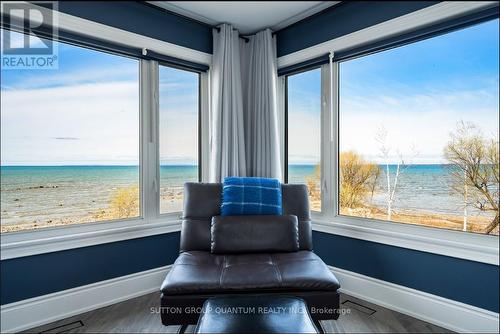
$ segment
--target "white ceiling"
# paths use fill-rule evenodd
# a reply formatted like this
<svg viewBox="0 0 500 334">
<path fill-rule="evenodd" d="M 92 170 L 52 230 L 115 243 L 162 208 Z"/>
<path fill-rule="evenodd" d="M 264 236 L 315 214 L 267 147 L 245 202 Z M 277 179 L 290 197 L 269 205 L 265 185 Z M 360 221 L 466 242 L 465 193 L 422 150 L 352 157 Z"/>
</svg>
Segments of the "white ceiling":
<svg viewBox="0 0 500 334">
<path fill-rule="evenodd" d="M 214 26 L 223 23 L 230 23 L 243 35 L 252 34 L 266 28 L 270 28 L 274 31 L 281 29 L 302 19 L 340 2 L 341 1 L 224 1 L 150 1 L 150 3 L 176 13 Z"/>
</svg>

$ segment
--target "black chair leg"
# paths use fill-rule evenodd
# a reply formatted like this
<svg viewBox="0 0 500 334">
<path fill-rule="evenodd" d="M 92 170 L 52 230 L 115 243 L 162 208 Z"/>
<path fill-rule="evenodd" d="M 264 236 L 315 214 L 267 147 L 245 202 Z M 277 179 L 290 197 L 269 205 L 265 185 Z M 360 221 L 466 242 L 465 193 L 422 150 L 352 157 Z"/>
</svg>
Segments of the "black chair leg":
<svg viewBox="0 0 500 334">
<path fill-rule="evenodd" d="M 314 319 L 313 320 L 313 321 L 316 327 L 317 327 L 318 333 L 323 334 L 325 333 L 321 323 L 320 320 Z"/>
<path fill-rule="evenodd" d="M 187 324 L 183 324 L 183 326 L 182 324 L 178 331 L 178 334 L 184 334 L 188 326 Z"/>
</svg>

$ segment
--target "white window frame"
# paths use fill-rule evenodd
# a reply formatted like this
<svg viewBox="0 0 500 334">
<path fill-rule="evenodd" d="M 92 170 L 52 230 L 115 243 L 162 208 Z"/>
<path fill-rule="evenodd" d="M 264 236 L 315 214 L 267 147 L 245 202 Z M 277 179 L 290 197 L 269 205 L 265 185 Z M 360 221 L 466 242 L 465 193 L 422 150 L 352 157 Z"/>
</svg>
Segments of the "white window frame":
<svg viewBox="0 0 500 334">
<path fill-rule="evenodd" d="M 138 87 L 140 91 L 140 136 L 139 165 L 141 214 L 138 218 L 95 222 L 25 231 L 4 233 L 0 235 L 1 260 L 88 246 L 179 231 L 181 223 L 180 213 L 159 214 L 159 162 L 158 139 L 158 62 L 149 60 L 139 60 L 140 73 Z M 198 51 L 133 33 L 63 13 L 57 12 L 58 19 L 55 23 L 56 28 L 89 36 L 112 42 L 118 41 L 125 46 L 151 50 L 166 55 L 207 65 L 211 64 L 211 55 Z M 199 124 L 201 137 L 199 147 L 202 151 L 200 163 L 202 167 L 202 180 L 207 178 L 206 169 L 209 157 L 205 150 L 208 144 L 207 118 L 209 105 L 208 100 L 208 73 L 200 73 L 201 124 Z M 29 3 L 23 2 L 41 11 L 51 10 Z"/>
<path fill-rule="evenodd" d="M 339 77 L 338 73 L 339 63 L 335 61 L 322 66 L 322 117 L 321 179 L 322 189 L 322 212 L 312 212 L 313 227 L 316 231 L 338 235 L 447 256 L 495 265 L 499 265 L 499 237 L 495 236 L 409 224 L 373 219 L 338 215 L 338 138 L 339 96 L 338 91 Z M 443 2 L 403 16 L 320 44 L 279 58 L 277 63 L 280 68 L 305 61 L 331 52 L 338 51 L 375 41 L 382 37 L 399 34 L 430 23 L 452 18 L 457 15 L 471 12 L 493 6 L 492 2 Z M 330 77 L 330 66 L 332 66 L 332 81 Z M 331 104 L 333 99 L 333 109 Z"/>
<path fill-rule="evenodd" d="M 205 153 L 209 151 L 209 147 L 205 147 L 209 140 L 203 140 L 203 136 L 209 133 L 204 130 L 209 120 L 203 115 L 208 115 L 207 101 L 208 91 L 208 73 L 195 73 L 199 75 L 198 80 L 199 89 L 197 118 L 198 123 L 197 136 L 201 136 L 197 139 L 198 151 L 197 160 L 198 172 L 197 177 L 200 182 L 208 178 L 208 168 L 204 165 L 208 164 L 208 158 Z M 180 220 L 182 217 L 182 211 L 161 213 L 160 210 L 161 206 L 160 189 L 160 158 L 159 153 L 160 149 L 159 132 L 159 121 L 160 117 L 159 110 L 159 104 L 160 100 L 159 91 L 153 93 L 155 103 L 153 111 L 155 119 L 152 123 L 155 127 L 153 136 L 156 136 L 156 156 L 152 158 L 156 159 L 156 168 L 154 172 L 158 181 L 155 185 L 155 189 L 156 197 L 155 201 L 157 205 L 155 209 L 158 214 L 159 218 L 163 218 L 171 220 Z M 166 64 L 155 62 L 153 78 L 154 82 L 152 87 L 159 88 L 159 70 L 160 66 L 166 67 L 175 68 Z"/>
</svg>

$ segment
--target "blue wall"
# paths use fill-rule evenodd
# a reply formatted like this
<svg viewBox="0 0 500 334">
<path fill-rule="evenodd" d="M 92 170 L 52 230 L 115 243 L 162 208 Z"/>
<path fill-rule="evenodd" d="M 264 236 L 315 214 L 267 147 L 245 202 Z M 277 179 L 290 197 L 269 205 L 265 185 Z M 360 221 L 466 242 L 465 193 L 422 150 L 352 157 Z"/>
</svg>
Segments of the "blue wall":
<svg viewBox="0 0 500 334">
<path fill-rule="evenodd" d="M 440 1 L 354 1 L 352 2 L 344 2 L 327 9 L 315 15 L 298 22 L 277 32 L 277 53 L 278 57 L 348 34 L 353 32 L 412 12 L 438 3 Z"/>
<path fill-rule="evenodd" d="M 499 313 L 499 267 L 497 266 L 398 247 L 315 231 L 313 235 L 315 252 L 328 264 L 343 269 L 351 271 L 382 280 L 422 291 L 482 308 Z"/>
<path fill-rule="evenodd" d="M 499 313 L 499 266 L 486 264 L 392 246 L 314 231 L 313 235 L 315 252 L 329 265 L 465 303 Z M 1 261 L 1 305 L 138 272 L 163 266 L 173 263 L 178 254 L 179 244 L 179 232 L 165 234 L 80 248 Z"/>
<path fill-rule="evenodd" d="M 5 304 L 105 280 L 172 264 L 178 254 L 180 232 L 171 233 L 110 243 L 12 259 L 0 261 L 1 272 L 1 305 Z"/>
<path fill-rule="evenodd" d="M 59 1 L 59 11 L 68 14 L 136 33 L 142 35 L 161 40 L 207 53 L 212 53 L 212 31 L 211 27 L 159 9 L 134 1 Z"/>
</svg>

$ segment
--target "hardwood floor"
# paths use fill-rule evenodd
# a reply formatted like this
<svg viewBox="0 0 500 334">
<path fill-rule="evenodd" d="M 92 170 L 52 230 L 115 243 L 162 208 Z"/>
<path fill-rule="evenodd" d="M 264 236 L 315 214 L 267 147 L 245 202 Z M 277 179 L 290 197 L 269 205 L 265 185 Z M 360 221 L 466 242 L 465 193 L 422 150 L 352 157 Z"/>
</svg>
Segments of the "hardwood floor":
<svg viewBox="0 0 500 334">
<path fill-rule="evenodd" d="M 29 330 L 25 333 L 177 333 L 179 326 L 162 326 L 159 314 L 155 312 L 159 307 L 159 293 L 153 293 L 66 319 Z M 342 294 L 341 301 L 345 314 L 341 315 L 337 321 L 322 321 L 322 325 L 325 332 L 338 333 L 452 333 L 442 328 L 382 307 Z M 192 333 L 195 327 L 190 325 L 185 333 Z"/>
</svg>

